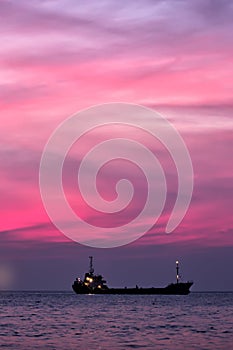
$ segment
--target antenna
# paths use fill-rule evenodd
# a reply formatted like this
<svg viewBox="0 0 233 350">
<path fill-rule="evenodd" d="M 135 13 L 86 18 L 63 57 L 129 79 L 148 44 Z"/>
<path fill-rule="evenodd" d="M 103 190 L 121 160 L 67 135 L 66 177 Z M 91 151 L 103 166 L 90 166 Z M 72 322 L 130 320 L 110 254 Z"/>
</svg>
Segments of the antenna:
<svg viewBox="0 0 233 350">
<path fill-rule="evenodd" d="M 176 279 L 177 285 L 179 282 L 179 277 L 180 279 L 179 272 L 179 262 L 177 259 L 176 264 Z"/>
<path fill-rule="evenodd" d="M 89 256 L 90 261 L 89 270 L 90 275 L 93 275 L 94 271 L 93 264 L 93 257 L 91 256 Z"/>
</svg>

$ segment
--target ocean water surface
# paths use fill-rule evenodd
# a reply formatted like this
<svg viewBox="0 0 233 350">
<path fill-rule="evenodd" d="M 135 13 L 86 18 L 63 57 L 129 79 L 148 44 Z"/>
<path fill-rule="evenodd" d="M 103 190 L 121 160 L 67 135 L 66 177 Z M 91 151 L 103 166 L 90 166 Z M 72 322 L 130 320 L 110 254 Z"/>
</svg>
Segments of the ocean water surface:
<svg viewBox="0 0 233 350">
<path fill-rule="evenodd" d="M 113 295 L 76 295 L 71 292 L 0 292 L 0 348 L 13 349 L 129 349 L 219 349 L 233 349 L 233 293 L 192 293 L 186 296 L 175 296 L 157 295 L 153 296 Z"/>
</svg>

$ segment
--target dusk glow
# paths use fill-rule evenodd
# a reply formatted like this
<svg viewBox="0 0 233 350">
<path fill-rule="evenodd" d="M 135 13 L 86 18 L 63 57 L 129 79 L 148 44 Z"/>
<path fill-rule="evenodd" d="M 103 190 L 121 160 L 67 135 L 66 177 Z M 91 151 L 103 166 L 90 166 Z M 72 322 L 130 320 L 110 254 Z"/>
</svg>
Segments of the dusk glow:
<svg viewBox="0 0 233 350">
<path fill-rule="evenodd" d="M 232 268 L 233 238 L 233 98 L 233 47 L 232 43 L 233 21 L 233 10 L 232 1 L 177 1 L 175 7 L 173 1 L 149 1 L 137 2 L 95 1 L 82 3 L 75 1 L 23 1 L 1 1 L 0 10 L 3 18 L 0 22 L 1 35 L 0 90 L 1 123 L 0 172 L 1 215 L 0 228 L 1 238 L 0 289 L 48 289 L 69 290 L 74 277 L 85 270 L 89 254 L 95 257 L 96 269 L 101 271 L 108 280 L 113 270 L 115 275 L 110 284 L 117 285 L 136 284 L 140 273 L 140 284 L 151 285 L 151 273 L 159 285 L 175 279 L 174 266 L 178 258 L 185 279 L 190 277 L 196 281 L 192 290 L 233 290 Z M 175 166 L 167 151 L 149 135 L 129 127 L 108 128 L 91 132 L 71 148 L 64 163 L 63 183 L 66 196 L 73 210 L 86 221 L 102 227 L 118 226 L 131 220 L 139 213 L 146 200 L 146 180 L 139 168 L 129 162 L 117 160 L 103 167 L 98 175 L 97 187 L 104 199 L 111 201 L 116 197 L 115 183 L 123 177 L 131 179 L 136 194 L 128 208 L 115 216 L 111 214 L 100 216 L 84 203 L 77 187 L 77 170 L 84 155 L 99 142 L 116 137 L 126 137 L 142 143 L 157 155 L 166 176 L 168 192 L 164 209 L 155 226 L 141 238 L 123 247 L 108 249 L 99 249 L 83 246 L 68 239 L 51 222 L 42 203 L 39 187 L 39 166 L 44 147 L 53 131 L 67 118 L 85 108 L 111 102 L 121 102 L 138 104 L 156 111 L 169 120 L 181 135 L 189 151 L 194 170 L 194 189 L 190 206 L 180 225 L 170 235 L 164 232 L 176 199 L 178 182 Z"/>
</svg>

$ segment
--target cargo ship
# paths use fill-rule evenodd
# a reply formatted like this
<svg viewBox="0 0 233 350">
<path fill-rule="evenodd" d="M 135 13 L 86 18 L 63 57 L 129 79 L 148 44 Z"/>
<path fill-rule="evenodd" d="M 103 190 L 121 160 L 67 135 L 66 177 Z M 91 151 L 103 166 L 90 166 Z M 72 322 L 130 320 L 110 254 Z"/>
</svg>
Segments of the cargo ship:
<svg viewBox="0 0 233 350">
<path fill-rule="evenodd" d="M 180 262 L 176 261 L 176 283 L 171 283 L 164 287 L 159 288 L 155 287 L 151 287 L 147 288 L 137 286 L 133 288 L 109 288 L 106 283 L 102 275 L 96 274 L 94 273 L 93 262 L 93 257 L 91 256 L 88 258 L 90 259 L 89 272 L 85 273 L 84 280 L 78 277 L 73 283 L 72 287 L 75 293 L 80 294 L 122 294 L 146 295 L 161 294 L 170 295 L 186 295 L 190 293 L 190 289 L 193 284 L 193 281 L 181 282 L 179 272 L 179 263 Z"/>
</svg>

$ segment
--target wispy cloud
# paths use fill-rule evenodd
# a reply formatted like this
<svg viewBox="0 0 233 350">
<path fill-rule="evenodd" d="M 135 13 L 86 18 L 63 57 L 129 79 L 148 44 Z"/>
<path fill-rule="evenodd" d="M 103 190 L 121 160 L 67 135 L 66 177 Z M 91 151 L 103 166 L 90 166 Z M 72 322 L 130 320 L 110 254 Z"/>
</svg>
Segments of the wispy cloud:
<svg viewBox="0 0 233 350">
<path fill-rule="evenodd" d="M 159 1 L 127 2 L 105 1 L 80 3 L 73 1 L 33 1 L 23 1 L 18 2 L 4 1 L 0 3 L 2 18 L 0 23 L 1 33 L 0 95 L 1 119 L 1 185 L 1 237 L 22 238 L 40 240 L 42 231 L 48 239 L 61 240 L 58 230 L 54 237 L 46 236 L 50 229 L 50 225 L 44 224 L 48 218 L 41 202 L 38 183 L 39 163 L 43 148 L 50 134 L 61 121 L 81 108 L 97 103 L 119 101 L 140 103 L 156 109 L 166 117 L 178 128 L 187 144 L 194 164 L 195 184 L 193 199 L 190 209 L 178 232 L 180 242 L 187 237 L 199 244 L 231 244 L 232 173 L 231 151 L 232 147 L 233 112 L 232 85 L 233 80 L 232 55 L 233 8 L 232 1 L 175 1 Z M 76 164 L 85 150 L 100 139 L 95 134 L 80 146 L 78 159 L 69 154 L 67 165 L 67 176 L 64 180 L 68 197 L 77 210 L 80 203 L 74 190 Z M 175 176 L 170 181 L 170 196 L 162 218 L 157 227 L 162 236 L 157 237 L 154 231 L 140 241 L 146 244 L 169 241 L 161 234 L 174 199 Z M 134 216 L 140 208 L 140 196 L 143 192 L 143 180 L 138 178 L 134 181 L 139 190 L 136 200 L 122 217 L 104 219 L 120 223 Z M 99 181 L 103 196 L 111 199 L 114 193 L 115 168 Z M 99 222 L 104 218 L 99 218 L 82 206 L 81 210 L 84 218 Z M 169 173 L 171 168 L 168 162 L 164 161 Z M 151 143 L 144 137 L 145 142 Z"/>
</svg>

